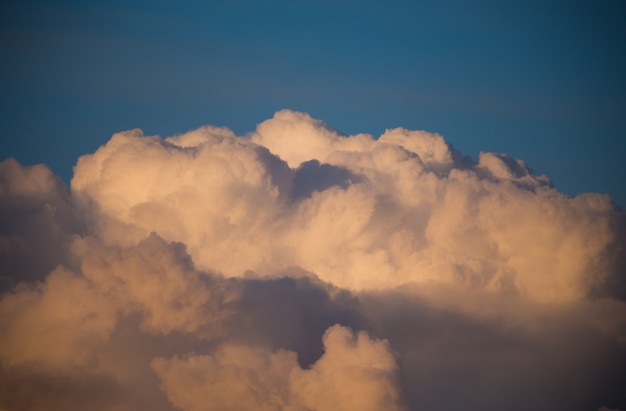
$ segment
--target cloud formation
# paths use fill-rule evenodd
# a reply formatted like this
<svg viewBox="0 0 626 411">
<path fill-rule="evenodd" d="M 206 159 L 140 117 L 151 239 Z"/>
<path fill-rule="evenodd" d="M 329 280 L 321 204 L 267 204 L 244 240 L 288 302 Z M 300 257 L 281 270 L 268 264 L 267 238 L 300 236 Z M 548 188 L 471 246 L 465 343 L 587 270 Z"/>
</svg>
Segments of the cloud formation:
<svg viewBox="0 0 626 411">
<path fill-rule="evenodd" d="M 535 176 L 523 161 L 499 153 L 480 153 L 476 162 L 458 152 L 438 134 L 397 128 L 376 137 L 366 134 L 347 136 L 304 113 L 282 110 L 243 137 L 225 128 L 208 126 L 172 137 L 144 136 L 140 129 L 118 133 L 95 152 L 79 158 L 69 190 L 45 165 L 23 167 L 11 158 L 0 163 L 0 263 L 4 293 L 0 300 L 0 385 L 7 387 L 0 395 L 0 409 L 54 409 L 134 410 L 265 409 L 272 410 L 385 409 L 573 409 L 626 408 L 626 397 L 619 388 L 626 381 L 625 216 L 606 195 L 586 193 L 572 198 L 557 191 L 546 176 Z"/>
<path fill-rule="evenodd" d="M 29 281 L 42 279 L 60 263 L 68 264 L 66 257 L 73 234 L 83 232 L 83 228 L 69 191 L 60 179 L 52 173 L 50 169 L 43 165 L 23 167 L 13 159 L 8 159 L 0 163 L 0 290 L 10 289 L 19 281 Z"/>
<path fill-rule="evenodd" d="M 236 409 L 279 410 L 313 410 L 317 411 L 343 409 L 376 410 L 399 410 L 399 392 L 396 380 L 396 362 L 386 342 L 371 340 L 364 331 L 355 335 L 350 329 L 336 325 L 329 328 L 323 336 L 324 354 L 308 369 L 303 369 L 298 365 L 296 353 L 282 350 L 275 352 L 247 346 L 223 345 L 212 355 L 195 355 L 184 358 L 154 359 L 152 366 L 163 381 L 163 386 L 171 402 L 184 411 Z"/>
</svg>

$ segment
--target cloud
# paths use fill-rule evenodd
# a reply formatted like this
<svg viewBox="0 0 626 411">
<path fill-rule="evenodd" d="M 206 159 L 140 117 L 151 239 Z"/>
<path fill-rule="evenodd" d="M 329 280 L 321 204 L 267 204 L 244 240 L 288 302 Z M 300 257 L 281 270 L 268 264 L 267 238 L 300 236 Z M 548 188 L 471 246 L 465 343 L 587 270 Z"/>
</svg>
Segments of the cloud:
<svg viewBox="0 0 626 411">
<path fill-rule="evenodd" d="M 0 324 L 4 336 L 0 344 L 3 362 L 10 365 L 19 365 L 33 363 L 42 364 L 46 367 L 59 368 L 86 366 L 93 362 L 98 345 L 109 336 L 115 326 L 115 312 L 105 297 L 93 291 L 91 282 L 61 267 L 51 272 L 44 283 L 18 286 L 13 293 L 5 295 L 0 303 Z"/>
<path fill-rule="evenodd" d="M 400 410 L 399 401 L 400 396 L 395 375 L 397 367 L 393 356 L 386 341 L 372 341 L 364 331 L 354 335 L 350 330 L 340 326 L 333 326 L 327 330 L 323 338 L 325 353 L 309 370 L 296 369 L 291 376 L 292 389 L 306 408 L 314 410 L 350 409 L 373 410 Z"/>
<path fill-rule="evenodd" d="M 609 332 L 597 327 L 597 321 L 604 314 L 589 316 L 597 308 L 588 305 L 560 306 L 540 304 L 484 292 L 473 295 L 449 289 L 429 290 L 403 287 L 395 290 L 360 294 L 361 314 L 370 320 L 368 330 L 373 335 L 384 335 L 401 362 L 400 377 L 411 409 L 470 409 L 551 410 L 580 410 L 598 408 L 598 399 L 623 405 L 625 398 L 621 388 L 626 377 L 626 358 L 623 341 L 616 337 L 616 331 L 623 334 L 626 305 L 620 303 L 619 313 L 610 316 L 620 318 L 621 325 Z"/>
<path fill-rule="evenodd" d="M 84 228 L 75 212 L 72 199 L 69 191 L 58 177 L 45 165 L 37 165 L 23 168 L 16 160 L 10 158 L 0 162 L 0 290 L 10 289 L 20 280 L 40 280 L 60 263 L 70 264 L 64 258 L 67 254 L 67 249 L 72 240 L 72 234 L 82 233 Z"/>
<path fill-rule="evenodd" d="M 154 360 L 153 367 L 162 379 L 164 389 L 173 404 L 185 411 L 237 409 L 282 410 L 313 410 L 317 411 L 341 409 L 380 410 L 400 410 L 399 394 L 395 374 L 397 369 L 394 358 L 389 350 L 386 342 L 373 340 L 364 332 L 356 334 L 344 327 L 336 325 L 326 331 L 323 338 L 325 352 L 310 369 L 302 369 L 298 364 L 296 354 L 290 351 L 273 352 L 259 348 L 231 345 L 221 346 L 214 355 L 196 355 L 185 358 L 161 359 Z"/>
<path fill-rule="evenodd" d="M 273 156 L 264 148 L 238 140 L 221 129 L 205 128 L 184 136 L 163 140 L 157 137 L 145 137 L 137 130 L 117 134 L 94 154 L 79 158 L 72 184 L 72 190 L 77 199 L 94 213 L 90 220 L 95 232 L 108 243 L 123 245 L 135 244 L 153 231 L 170 241 L 185 242 L 198 267 L 209 269 L 217 269 L 230 275 L 239 274 L 262 265 L 271 258 L 272 248 L 266 241 L 265 232 L 278 223 L 281 200 L 290 192 L 291 171 L 281 160 Z"/>
<path fill-rule="evenodd" d="M 173 138 L 145 137 L 138 130 L 117 134 L 104 146 L 79 160 L 72 183 L 72 192 L 92 213 L 92 224 L 99 237 L 109 244 L 134 245 L 153 230 L 168 241 L 184 242 L 199 268 L 239 277 L 249 270 L 266 275 L 294 266 L 316 273 L 322 279 L 341 287 L 357 290 L 392 287 L 409 282 L 435 282 L 521 294 L 542 301 L 577 301 L 612 275 L 607 253 L 617 239 L 613 226 L 622 218 L 613 208 L 610 198 L 599 194 L 585 194 L 572 198 L 555 191 L 545 176 L 534 176 L 521 160 L 514 160 L 503 154 L 481 153 L 477 164 L 463 158 L 439 135 L 400 129 L 388 130 L 377 140 L 367 135 L 345 136 L 305 114 L 281 110 L 273 119 L 264 122 L 247 138 L 237 138 L 229 130 L 206 127 Z"/>
<path fill-rule="evenodd" d="M 208 126 L 172 137 L 144 136 L 140 129 L 117 133 L 99 149 L 78 159 L 70 190 L 44 165 L 25 167 L 11 159 L 0 162 L 0 263 L 3 287 L 0 302 L 0 387 L 0 409 L 78 409 L 111 410 L 280 409 L 305 410 L 344 409 L 569 409 L 626 408 L 622 387 L 626 377 L 626 216 L 605 195 L 589 193 L 571 197 L 558 192 L 546 176 L 535 176 L 524 162 L 501 153 L 480 153 L 476 162 L 460 154 L 438 134 L 397 128 L 377 138 L 367 134 L 345 135 L 306 114 L 283 110 L 244 137 L 224 128 Z"/>
<path fill-rule="evenodd" d="M 60 266 L 49 274 L 44 282 L 31 284 L 23 283 L 0 301 L 0 326 L 5 337 L 0 344 L 4 362 L 10 365 L 37 364 L 47 369 L 66 368 L 97 368 L 99 348 L 108 341 L 122 316 L 137 315 L 140 330 L 151 334 L 191 333 L 200 338 L 210 338 L 220 334 L 220 322 L 229 315 L 228 305 L 237 300 L 238 290 L 227 282 L 214 279 L 209 275 L 196 272 L 181 244 L 168 244 L 154 233 L 136 246 L 126 249 L 89 244 L 82 257 L 81 271 L 77 273 Z"/>
</svg>

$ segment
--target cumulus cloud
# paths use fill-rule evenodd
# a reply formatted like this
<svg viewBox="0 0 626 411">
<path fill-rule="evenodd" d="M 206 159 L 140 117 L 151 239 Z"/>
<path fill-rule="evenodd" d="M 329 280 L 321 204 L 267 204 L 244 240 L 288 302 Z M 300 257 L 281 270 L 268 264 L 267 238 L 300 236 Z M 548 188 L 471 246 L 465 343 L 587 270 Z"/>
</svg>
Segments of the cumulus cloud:
<svg viewBox="0 0 626 411">
<path fill-rule="evenodd" d="M 121 131 L 93 153 L 82 156 L 76 164 L 70 190 L 44 165 L 24 167 L 11 158 L 0 163 L 0 261 L 3 293 L 0 298 L 0 387 L 0 409 L 33 409 L 156 410 L 239 409 L 323 410 L 330 409 L 569 409 L 626 408 L 626 398 L 621 389 L 626 378 L 626 217 L 606 195 L 588 193 L 571 197 L 558 192 L 546 176 L 536 176 L 524 162 L 501 153 L 480 152 L 476 161 L 462 155 L 439 134 L 395 128 L 375 137 L 367 134 L 345 135 L 305 113 L 282 110 L 243 137 L 225 128 L 207 126 L 171 137 L 144 136 L 141 130 Z"/>
<path fill-rule="evenodd" d="M 70 264 L 65 258 L 73 234 L 81 233 L 83 229 L 81 222 L 75 212 L 72 199 L 69 191 L 58 177 L 45 165 L 37 165 L 23 168 L 16 160 L 10 158 L 0 162 L 0 291 L 10 288 L 21 280 L 40 280 L 60 263 Z"/>
<path fill-rule="evenodd" d="M 139 129 L 117 134 L 94 154 L 81 157 L 77 163 L 71 189 L 78 200 L 93 211 L 90 221 L 95 232 L 108 243 L 124 245 L 135 244 L 153 231 L 169 240 L 185 242 L 197 265 L 203 268 L 219 270 L 228 274 L 239 274 L 267 263 L 272 259 L 272 246 L 267 243 L 266 232 L 279 222 L 281 200 L 290 191 L 291 171 L 284 162 L 269 153 L 267 149 L 238 139 L 221 129 L 206 128 L 192 132 L 191 136 L 180 136 L 164 140 L 158 137 L 144 137 Z"/>
<path fill-rule="evenodd" d="M 184 242 L 199 268 L 218 271 L 228 276 L 240 276 L 249 270 L 268 275 L 291 266 L 303 268 L 340 287 L 359 290 L 396 286 L 409 282 L 460 284 L 470 288 L 487 288 L 521 294 L 543 301 L 570 301 L 583 299 L 588 291 L 612 275 L 605 253 L 616 240 L 612 227 L 617 218 L 609 196 L 586 194 L 571 198 L 555 191 L 545 176 L 534 176 L 522 161 L 512 159 L 503 154 L 481 153 L 478 162 L 470 165 L 439 135 L 400 129 L 388 130 L 377 140 L 367 135 L 345 136 L 305 114 L 281 110 L 273 119 L 265 121 L 247 138 L 238 138 L 226 130 L 207 127 L 174 138 L 144 137 L 138 130 L 117 134 L 103 147 L 79 160 L 72 183 L 73 194 L 92 209 L 95 230 L 107 243 L 133 245 L 154 230 L 169 241 Z"/>
<path fill-rule="evenodd" d="M 231 345 L 222 346 L 212 355 L 191 356 L 186 358 L 155 359 L 152 365 L 163 381 L 163 387 L 173 404 L 185 411 L 237 409 L 281 410 L 309 410 L 313 411 L 334 410 L 400 410 L 400 395 L 395 378 L 396 367 L 395 360 L 385 341 L 372 340 L 364 331 L 356 334 L 344 327 L 336 325 L 327 330 L 323 337 L 325 352 L 310 369 L 300 369 L 295 353 L 290 351 L 273 352 L 260 348 Z"/>
<path fill-rule="evenodd" d="M 76 273 L 60 267 L 51 272 L 42 283 L 22 283 L 0 301 L 0 324 L 4 337 L 0 343 L 1 357 L 7 365 L 35 364 L 44 368 L 89 368 L 98 367 L 100 347 L 110 338 L 121 316 L 137 315 L 140 330 L 155 334 L 192 333 L 200 338 L 210 338 L 220 334 L 220 321 L 229 314 L 228 304 L 237 300 L 237 287 L 195 272 L 188 256 L 180 244 L 168 244 L 154 233 L 131 249 L 90 245 L 84 252 L 80 273 Z"/>
</svg>

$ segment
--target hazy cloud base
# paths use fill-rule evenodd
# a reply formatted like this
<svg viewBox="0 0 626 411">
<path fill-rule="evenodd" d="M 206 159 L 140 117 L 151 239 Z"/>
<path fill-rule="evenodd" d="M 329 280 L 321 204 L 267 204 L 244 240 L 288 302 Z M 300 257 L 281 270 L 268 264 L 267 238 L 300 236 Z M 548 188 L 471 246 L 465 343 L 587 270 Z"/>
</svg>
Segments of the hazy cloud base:
<svg viewBox="0 0 626 411">
<path fill-rule="evenodd" d="M 45 165 L 23 167 L 11 158 L 0 163 L 0 258 L 2 294 L 0 301 L 0 410 L 185 410 L 377 410 L 462 409 L 567 410 L 626 409 L 626 302 L 625 272 L 626 218 L 605 194 L 583 194 L 572 198 L 556 191 L 546 176 L 535 176 L 523 162 L 499 153 L 480 153 L 477 162 L 461 155 L 438 134 L 400 129 L 388 130 L 378 138 L 365 134 L 346 136 L 306 114 L 283 110 L 244 137 L 211 125 L 173 137 L 144 136 L 139 129 L 118 133 L 94 153 L 79 158 L 69 190 Z"/>
</svg>

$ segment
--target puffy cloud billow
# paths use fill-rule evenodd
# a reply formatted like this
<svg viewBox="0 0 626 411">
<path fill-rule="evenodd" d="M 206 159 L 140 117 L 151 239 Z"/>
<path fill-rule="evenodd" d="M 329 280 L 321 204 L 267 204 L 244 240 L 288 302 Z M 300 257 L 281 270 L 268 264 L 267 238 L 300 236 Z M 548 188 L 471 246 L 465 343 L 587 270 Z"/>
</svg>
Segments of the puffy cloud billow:
<svg viewBox="0 0 626 411">
<path fill-rule="evenodd" d="M 9 158 L 0 164 L 0 409 L 5 410 L 274 410 L 456 410 L 460 409 L 569 410 L 626 409 L 626 216 L 606 195 L 586 193 L 571 197 L 557 191 L 546 176 L 535 176 L 523 161 L 498 153 L 480 152 L 476 161 L 462 155 L 437 134 L 396 128 L 376 137 L 366 134 L 346 136 L 304 113 L 283 110 L 243 137 L 226 128 L 208 126 L 172 137 L 144 136 L 140 129 L 117 133 L 94 153 L 79 157 L 69 189 L 44 165 L 26 167 Z"/>
</svg>

